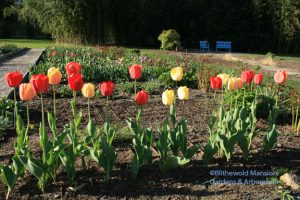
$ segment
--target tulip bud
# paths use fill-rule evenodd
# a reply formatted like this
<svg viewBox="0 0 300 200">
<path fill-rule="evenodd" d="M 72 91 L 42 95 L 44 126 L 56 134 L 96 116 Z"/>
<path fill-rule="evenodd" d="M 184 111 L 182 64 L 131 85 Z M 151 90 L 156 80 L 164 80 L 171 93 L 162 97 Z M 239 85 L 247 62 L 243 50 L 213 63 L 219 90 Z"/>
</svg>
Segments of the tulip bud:
<svg viewBox="0 0 300 200">
<path fill-rule="evenodd" d="M 18 71 L 14 71 L 16 72 L 10 72 L 5 74 L 5 79 L 7 86 L 12 87 L 18 87 L 21 83 L 23 79 L 23 75 Z"/>
<path fill-rule="evenodd" d="M 66 64 L 66 71 L 69 77 L 70 75 L 75 73 L 76 74 L 81 74 L 82 65 L 81 67 L 80 63 L 76 62 L 70 62 Z"/>
<path fill-rule="evenodd" d="M 47 93 L 49 86 L 49 79 L 46 75 L 42 74 L 37 74 L 39 75 L 32 75 L 30 81 L 30 83 L 33 88 L 37 94 Z"/>
<path fill-rule="evenodd" d="M 142 76 L 142 69 L 141 65 L 133 64 L 135 65 L 130 66 L 129 68 L 129 72 L 131 79 L 140 79 Z"/>
<path fill-rule="evenodd" d="M 87 98 L 91 98 L 94 97 L 95 92 L 95 88 L 94 84 L 89 83 L 85 83 L 87 84 L 84 84 L 82 88 L 82 92 L 83 96 Z"/>
<path fill-rule="evenodd" d="M 168 89 L 164 91 L 162 95 L 162 101 L 164 105 L 166 105 L 171 106 L 174 102 L 174 90 L 168 90 Z"/>
<path fill-rule="evenodd" d="M 100 83 L 99 86 L 99 90 L 100 90 L 102 95 L 108 97 L 106 96 L 111 96 L 113 93 L 114 87 L 114 83 L 111 81 L 104 81 Z"/>
<path fill-rule="evenodd" d="M 47 73 L 49 80 L 49 84 L 54 85 L 56 85 L 60 83 L 62 76 L 62 75 L 59 69 L 55 67 L 52 67 L 48 69 L 48 73 Z"/>
<path fill-rule="evenodd" d="M 264 75 L 263 77 L 263 74 L 256 74 L 254 77 L 254 82 L 256 85 L 260 85 L 262 83 Z"/>
<path fill-rule="evenodd" d="M 230 79 L 229 77 L 228 84 L 228 90 L 235 90 L 235 79 L 237 78 L 232 77 Z"/>
<path fill-rule="evenodd" d="M 241 78 L 231 77 L 230 79 L 229 77 L 228 86 L 228 90 L 234 90 L 241 89 L 243 86 L 243 80 Z"/>
<path fill-rule="evenodd" d="M 215 90 L 221 89 L 222 85 L 222 79 L 220 77 L 214 76 L 216 77 L 211 77 L 210 80 L 210 84 L 212 89 Z"/>
<path fill-rule="evenodd" d="M 148 100 L 149 96 L 147 92 L 143 90 L 142 90 L 138 92 L 136 96 L 136 104 L 142 106 L 140 105 L 144 105 L 148 103 Z"/>
<path fill-rule="evenodd" d="M 287 72 L 285 71 L 277 71 L 274 76 L 274 81 L 278 84 L 284 84 L 286 82 L 287 76 Z"/>
<path fill-rule="evenodd" d="M 74 73 L 72 74 L 68 77 L 68 82 L 69 86 L 72 91 L 78 91 L 82 89 L 83 85 L 84 84 L 82 75 Z"/>
<path fill-rule="evenodd" d="M 172 68 L 171 71 L 171 78 L 175 81 L 181 81 L 183 77 L 183 68 L 181 67 L 174 67 L 176 68 Z"/>
<path fill-rule="evenodd" d="M 216 76 L 222 79 L 222 86 L 227 86 L 229 78 L 230 78 L 230 75 L 226 74 L 220 74 Z"/>
<path fill-rule="evenodd" d="M 242 78 L 237 78 L 235 82 L 235 88 L 237 89 L 241 89 L 242 88 L 244 83 Z"/>
<path fill-rule="evenodd" d="M 177 91 L 178 97 L 180 100 L 188 100 L 189 98 L 189 88 L 185 86 L 180 86 L 182 87 L 179 87 Z"/>
<path fill-rule="evenodd" d="M 242 72 L 241 77 L 244 83 L 246 83 L 250 84 L 252 81 L 255 73 L 253 72 L 255 71 L 251 71 L 245 70 L 243 71 Z"/>
<path fill-rule="evenodd" d="M 36 94 L 34 89 L 33 88 L 30 83 L 24 83 L 22 84 L 21 84 L 19 89 L 20 99 L 23 101 L 27 101 L 33 99 Z"/>
</svg>

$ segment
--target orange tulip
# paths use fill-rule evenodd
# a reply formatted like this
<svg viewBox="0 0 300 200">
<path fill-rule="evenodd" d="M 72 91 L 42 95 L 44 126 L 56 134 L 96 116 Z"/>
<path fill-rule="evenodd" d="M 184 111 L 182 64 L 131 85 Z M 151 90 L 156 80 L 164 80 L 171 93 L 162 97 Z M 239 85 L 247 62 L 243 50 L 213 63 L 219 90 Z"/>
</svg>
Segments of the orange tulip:
<svg viewBox="0 0 300 200">
<path fill-rule="evenodd" d="M 229 77 L 228 85 L 228 89 L 230 90 L 234 90 L 241 89 L 243 86 L 243 79 L 241 78 L 231 77 L 230 79 Z"/>
<path fill-rule="evenodd" d="M 34 98 L 36 94 L 35 90 L 34 89 L 31 85 L 30 83 L 24 83 L 20 85 L 19 91 L 20 95 L 20 99 L 24 101 L 28 101 Z"/>
<path fill-rule="evenodd" d="M 242 78 L 237 78 L 236 81 L 235 85 L 236 83 L 236 89 L 240 89 L 244 86 L 243 85 L 244 82 Z"/>
<path fill-rule="evenodd" d="M 48 69 L 48 74 L 47 74 L 49 78 L 49 84 L 54 85 L 59 84 L 62 78 L 62 75 L 59 69 L 55 67 L 52 67 Z"/>
</svg>

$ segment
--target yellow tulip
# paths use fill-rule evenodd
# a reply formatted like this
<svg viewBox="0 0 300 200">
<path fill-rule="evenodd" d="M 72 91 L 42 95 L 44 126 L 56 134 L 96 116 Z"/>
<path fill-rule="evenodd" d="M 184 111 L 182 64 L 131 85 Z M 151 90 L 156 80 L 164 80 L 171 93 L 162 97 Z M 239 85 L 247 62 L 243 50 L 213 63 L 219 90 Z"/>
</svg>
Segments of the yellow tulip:
<svg viewBox="0 0 300 200">
<path fill-rule="evenodd" d="M 175 95 L 174 94 L 174 90 L 168 90 L 168 89 L 164 91 L 162 95 L 162 101 L 164 105 L 166 105 L 170 106 L 174 103 L 174 99 Z"/>
<path fill-rule="evenodd" d="M 222 79 L 222 84 L 223 86 L 227 86 L 229 78 L 230 78 L 230 75 L 226 74 L 220 74 L 216 76 Z"/>
<path fill-rule="evenodd" d="M 83 96 L 87 97 L 85 98 L 90 98 L 94 97 L 95 92 L 95 88 L 94 84 L 89 83 L 85 83 L 87 84 L 84 84 L 82 88 L 82 92 Z"/>
<path fill-rule="evenodd" d="M 172 68 L 171 71 L 171 78 L 175 81 L 181 81 L 183 77 L 183 68 L 181 67 L 174 67 L 176 68 Z"/>
<path fill-rule="evenodd" d="M 62 78 L 62 75 L 59 69 L 55 67 L 52 67 L 48 69 L 48 71 L 47 75 L 49 79 L 49 84 L 54 85 L 59 84 Z"/>
<path fill-rule="evenodd" d="M 230 79 L 229 77 L 228 84 L 228 90 L 235 90 L 236 89 L 235 86 L 236 78 L 235 77 L 231 77 Z"/>
<path fill-rule="evenodd" d="M 188 100 L 189 98 L 189 88 L 185 86 L 182 86 L 178 88 L 177 93 L 179 99 L 182 100 Z"/>
</svg>

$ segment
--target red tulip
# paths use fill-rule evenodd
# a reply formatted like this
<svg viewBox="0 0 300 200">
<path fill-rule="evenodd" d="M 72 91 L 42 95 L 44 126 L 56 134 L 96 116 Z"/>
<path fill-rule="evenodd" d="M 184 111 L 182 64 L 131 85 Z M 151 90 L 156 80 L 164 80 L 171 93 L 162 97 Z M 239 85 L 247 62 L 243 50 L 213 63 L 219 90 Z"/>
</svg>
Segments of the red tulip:
<svg viewBox="0 0 300 200">
<path fill-rule="evenodd" d="M 74 73 L 77 74 L 81 74 L 82 65 L 81 67 L 80 63 L 76 62 L 70 62 L 66 64 L 66 71 L 68 75 L 69 76 Z"/>
<path fill-rule="evenodd" d="M 14 71 L 16 72 L 10 72 L 5 74 L 5 79 L 7 86 L 12 87 L 18 87 L 21 83 L 23 79 L 23 75 L 18 71 Z"/>
<path fill-rule="evenodd" d="M 54 50 L 52 53 L 52 56 L 56 56 L 57 54 L 56 50 L 55 52 Z"/>
<path fill-rule="evenodd" d="M 114 83 L 111 81 L 104 81 L 100 83 L 99 86 L 99 90 L 100 90 L 102 95 L 108 97 L 106 96 L 111 96 L 113 92 L 114 88 Z"/>
<path fill-rule="evenodd" d="M 255 78 L 253 79 L 255 84 L 258 85 L 260 85 L 262 82 L 264 77 L 263 74 L 257 74 L 253 77 Z"/>
<path fill-rule="evenodd" d="M 241 78 L 243 79 L 244 83 L 248 83 L 249 84 L 251 83 L 253 79 L 255 74 L 254 71 L 252 71 L 244 70 L 243 72 L 242 70 Z"/>
<path fill-rule="evenodd" d="M 74 74 L 71 74 L 68 78 L 68 82 L 69 86 L 72 91 L 80 91 L 82 88 L 84 83 L 83 80 L 83 76 L 80 74 L 72 73 Z"/>
<path fill-rule="evenodd" d="M 287 76 L 287 72 L 285 71 L 277 71 L 274 76 L 274 81 L 278 84 L 284 84 L 286 82 Z"/>
<path fill-rule="evenodd" d="M 42 74 L 37 74 L 39 75 L 32 75 L 30 81 L 31 86 L 32 86 L 36 93 L 37 94 L 47 93 L 49 85 L 49 79 L 46 75 Z"/>
<path fill-rule="evenodd" d="M 148 93 L 146 91 L 142 90 L 138 92 L 136 96 L 136 104 L 139 105 L 143 105 L 147 104 L 148 100 Z"/>
<path fill-rule="evenodd" d="M 215 90 L 221 89 L 222 85 L 222 79 L 220 77 L 214 76 L 215 77 L 211 77 L 210 80 L 210 84 L 212 89 Z"/>
<path fill-rule="evenodd" d="M 129 67 L 129 72 L 131 79 L 140 79 L 142 76 L 142 66 L 137 64 L 135 64 Z"/>
</svg>

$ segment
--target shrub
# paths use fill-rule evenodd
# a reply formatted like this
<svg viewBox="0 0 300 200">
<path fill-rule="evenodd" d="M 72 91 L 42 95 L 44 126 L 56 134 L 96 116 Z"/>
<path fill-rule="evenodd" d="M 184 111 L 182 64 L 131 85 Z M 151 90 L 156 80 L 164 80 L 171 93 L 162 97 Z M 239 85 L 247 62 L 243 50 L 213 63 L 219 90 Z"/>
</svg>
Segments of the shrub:
<svg viewBox="0 0 300 200">
<path fill-rule="evenodd" d="M 217 72 L 216 68 L 210 65 L 202 63 L 201 66 L 198 67 L 197 72 L 198 89 L 202 90 L 200 91 L 208 92 L 210 87 L 210 77 L 211 77 L 217 74 Z"/>
<path fill-rule="evenodd" d="M 163 30 L 163 32 L 159 35 L 158 40 L 162 41 L 161 42 L 161 46 L 160 48 L 164 50 L 174 50 L 180 47 L 180 36 L 177 31 L 173 29 L 168 29 L 170 30 Z"/>
<path fill-rule="evenodd" d="M 6 98 L 2 98 L 1 100 L 0 98 L 0 132 L 4 131 L 11 127 L 13 123 L 13 117 L 14 107 L 14 103 L 13 101 Z M 1 132 L 0 134 L 1 136 Z"/>
</svg>

